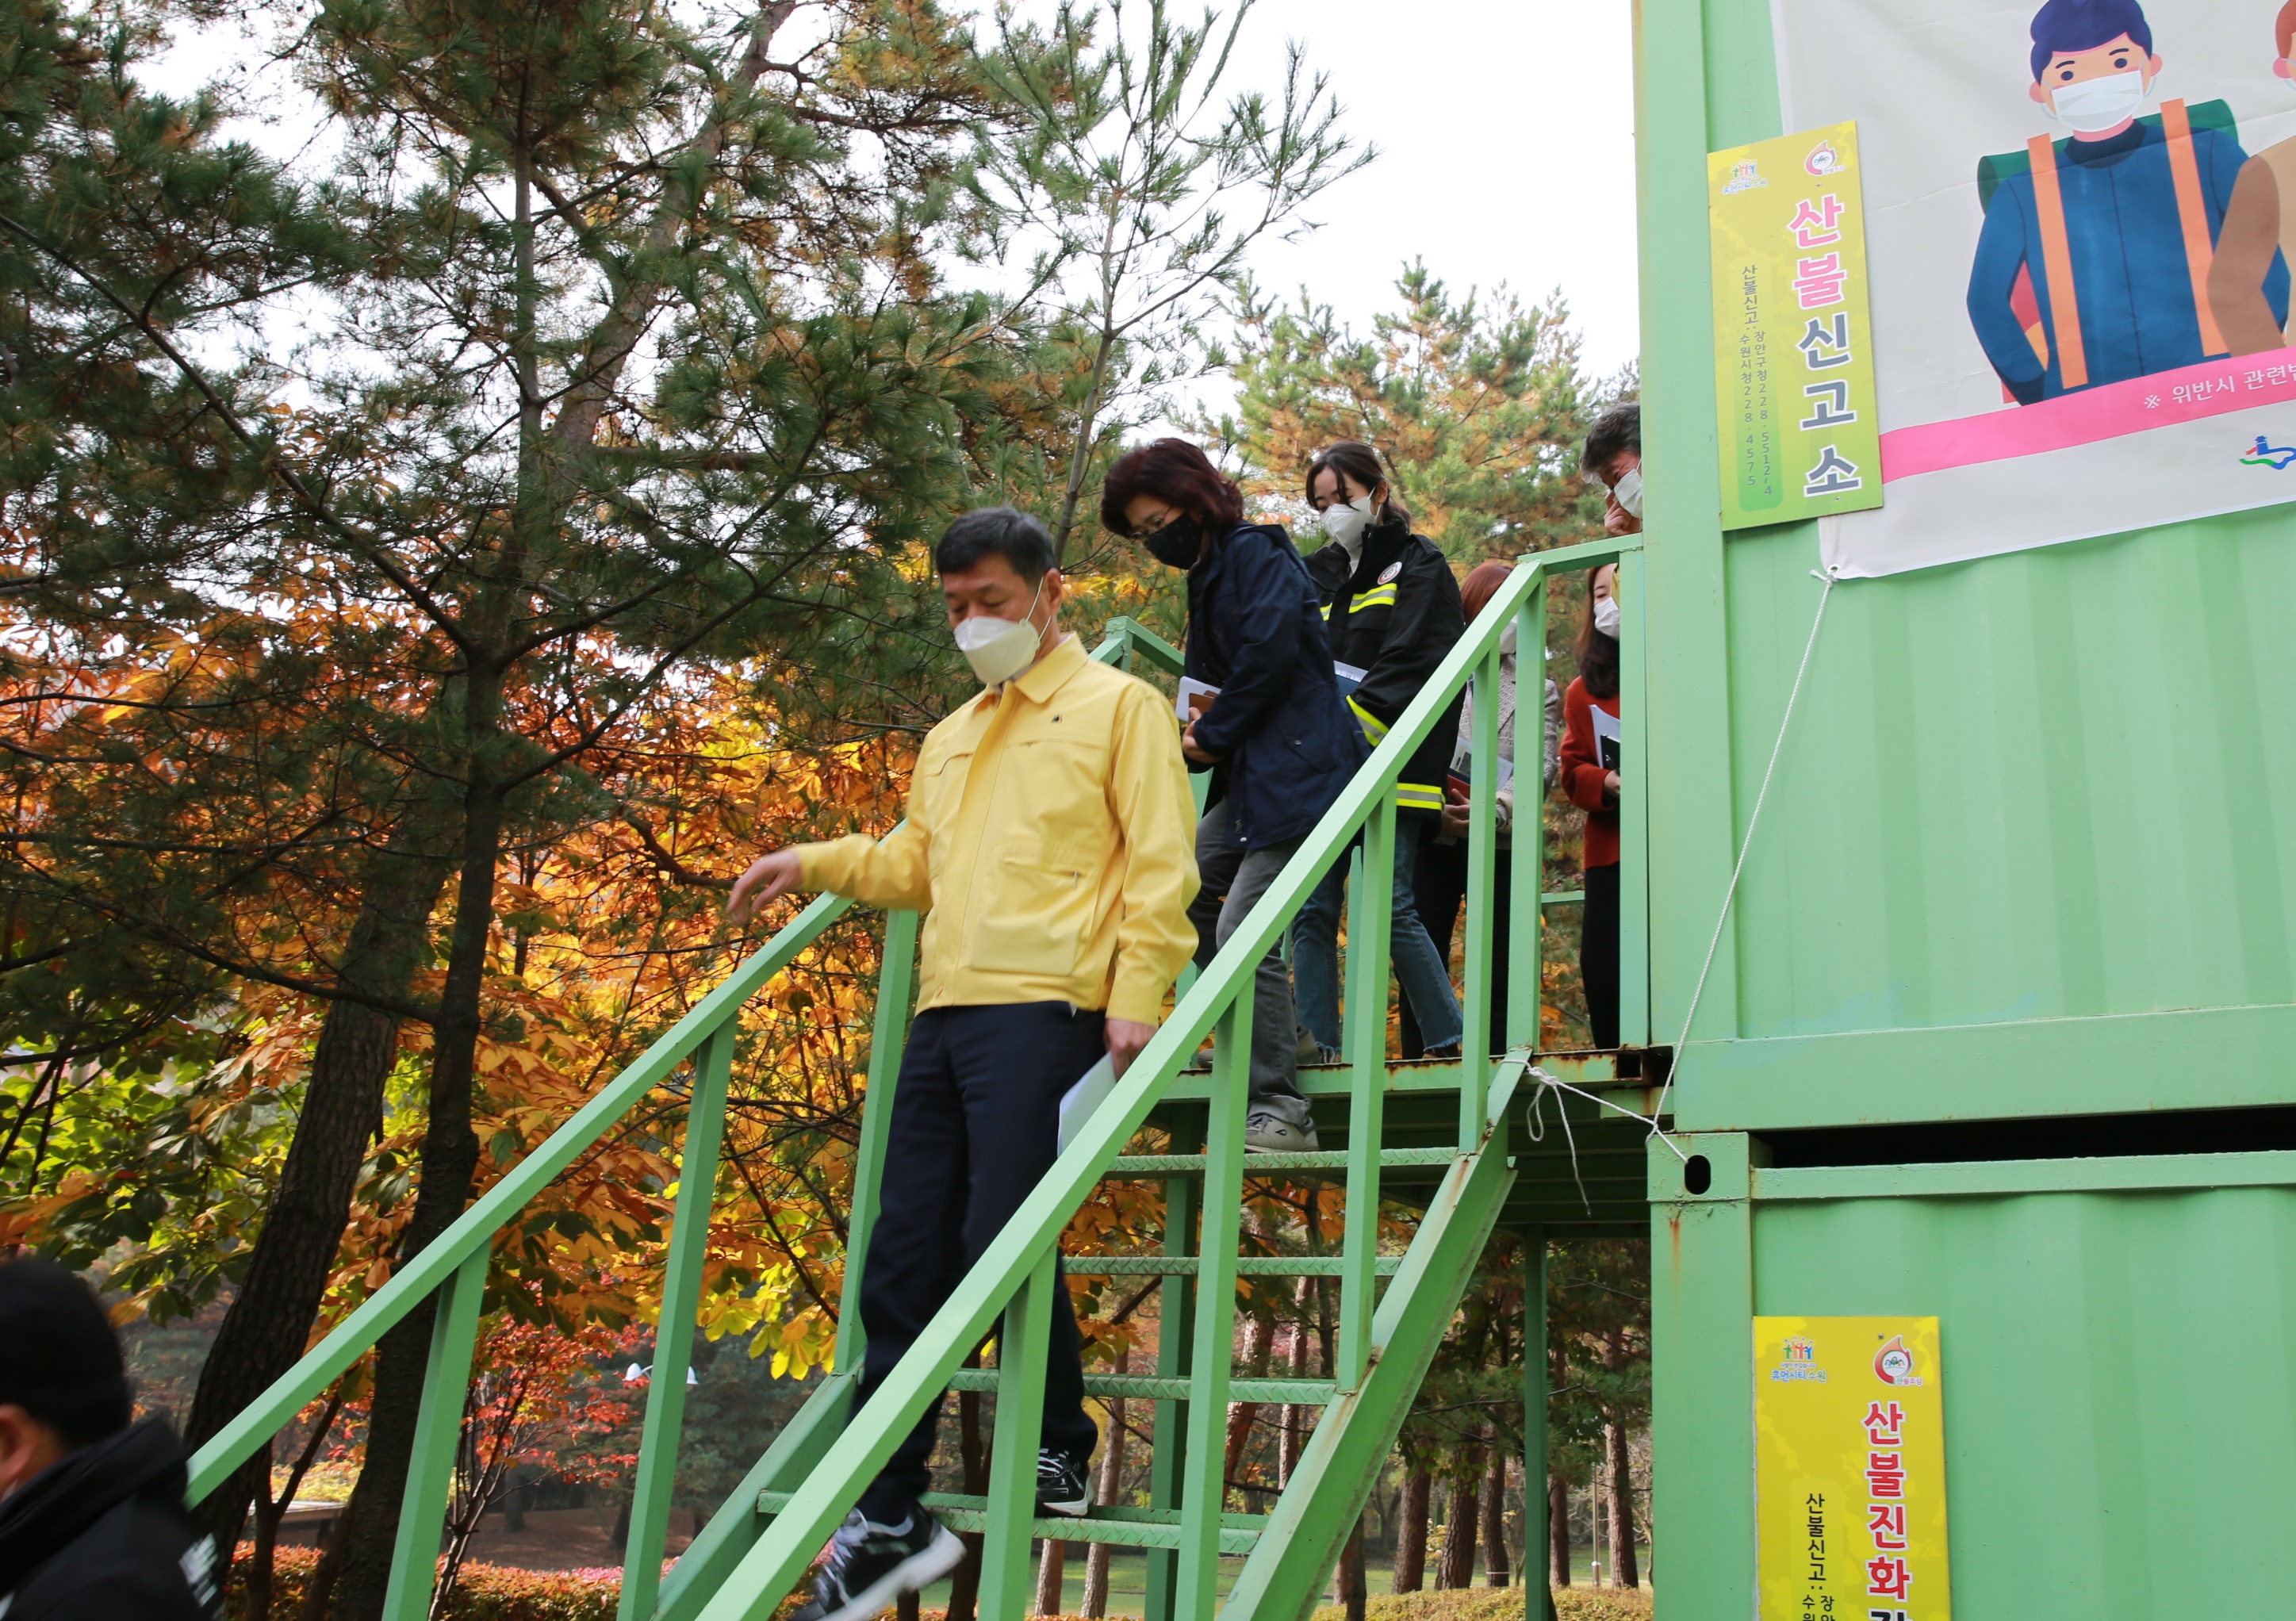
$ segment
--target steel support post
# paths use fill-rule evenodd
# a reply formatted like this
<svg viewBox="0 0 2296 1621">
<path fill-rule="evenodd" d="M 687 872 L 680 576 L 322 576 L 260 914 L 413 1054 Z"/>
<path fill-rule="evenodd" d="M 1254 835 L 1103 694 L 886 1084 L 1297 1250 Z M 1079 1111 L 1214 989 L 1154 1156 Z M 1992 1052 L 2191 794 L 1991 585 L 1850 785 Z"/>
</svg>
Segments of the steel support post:
<svg viewBox="0 0 2296 1621">
<path fill-rule="evenodd" d="M 1544 803 L 1545 741 L 1544 669 L 1548 579 L 1541 564 L 1529 563 L 1541 577 L 1526 599 L 1517 616 L 1517 808 L 1511 829 L 1510 974 L 1506 988 L 1506 1045 L 1511 1048 L 1539 1046 L 1545 928 L 1543 897 L 1545 839 Z M 1525 735 L 1536 735 L 1538 742 L 1526 766 L 1521 751 Z M 1538 716 L 1529 733 L 1525 733 L 1524 717 Z"/>
<path fill-rule="evenodd" d="M 1524 1419 L 1523 1480 L 1525 1512 L 1525 1543 L 1522 1563 L 1525 1584 L 1525 1621 L 1556 1621 L 1548 1567 L 1548 1380 L 1547 1243 L 1544 1228 L 1523 1230 L 1523 1403 Z"/>
<path fill-rule="evenodd" d="M 696 1058 L 646 1405 L 617 1615 L 619 1621 L 644 1621 L 655 1606 L 673 1497 L 691 1354 L 718 1168 L 730 1068 L 736 1035 L 736 1016 L 732 1015 L 704 1040 Z"/>
<path fill-rule="evenodd" d="M 383 1612 L 385 1621 L 426 1621 L 436 1581 L 446 1512 L 459 1444 L 490 1249 L 483 1247 L 461 1265 L 438 1293 L 420 1412 L 402 1502 Z"/>
<path fill-rule="evenodd" d="M 1677 1137 L 1682 1154 L 1706 1161 L 1708 1191 L 1693 1197 L 1685 1188 L 1685 1164 L 1664 1141 L 1652 1141 L 1647 1153 L 1652 1208 L 1652 1365 L 1653 1524 L 1665 1529 L 1654 1543 L 1652 1579 L 1663 1621 L 1743 1621 L 1755 1609 L 1751 1332 L 1753 1305 L 1750 1137 L 1734 1134 Z"/>
<path fill-rule="evenodd" d="M 1151 1505 L 1160 1511 L 1177 1511 L 1185 1495 L 1187 1403 L 1161 1399 L 1154 1404 L 1151 1477 Z M 1193 1279 L 1169 1275 L 1160 1285 L 1155 1374 L 1163 1379 L 1185 1378 L 1190 1373 L 1195 1306 Z M 1195 1255 L 1201 1185 L 1191 1176 L 1164 1182 L 1165 1217 L 1162 1252 L 1168 1257 Z M 1176 1621 L 1177 1552 L 1172 1549 L 1146 1550 L 1144 1621 Z M 1187 1104 L 1171 1107 L 1170 1147 L 1175 1153 L 1193 1152 L 1204 1144 L 1209 1126 L 1203 1105 Z"/>
<path fill-rule="evenodd" d="M 1396 808 L 1391 795 L 1368 817 L 1363 842 L 1365 872 L 1382 875 L 1354 885 L 1345 1023 L 1352 1070 L 1335 1380 L 1341 1390 L 1359 1388 L 1369 1365 L 1376 1294 L 1376 1266 L 1384 1102 L 1389 1077 L 1385 1048 Z"/>
<path fill-rule="evenodd" d="M 988 1526 L 982 1548 L 978 1612 L 982 1621 L 1023 1621 L 1033 1596 L 1030 1553 L 1035 1508 L 1036 1469 L 1043 1419 L 1052 1293 L 1059 1286 L 1055 1248 L 1047 1248 L 1004 1311 L 998 1338 L 996 1389 L 987 1508 Z"/>
<path fill-rule="evenodd" d="M 1620 708 L 1623 736 L 1619 815 L 1621 857 L 1620 867 L 1620 917 L 1619 1037 L 1621 1047 L 1645 1047 L 1654 1039 L 1651 1023 L 1649 822 L 1648 685 L 1646 666 L 1646 573 L 1640 551 L 1619 558 L 1614 588 L 1620 599 Z"/>
<path fill-rule="evenodd" d="M 1219 1542 L 1225 1502 L 1225 1433 L 1231 1375 L 1253 1002 L 1248 980 L 1219 1019 L 1206 1154 L 1192 1355 L 1190 1405 L 1186 1420 L 1187 1488 L 1181 1504 L 1174 1607 L 1183 1621 L 1204 1621 L 1217 1609 Z"/>
<path fill-rule="evenodd" d="M 905 1054 L 920 922 L 919 913 L 903 911 L 887 914 L 863 1114 L 857 1147 L 833 1367 L 857 1371 L 861 1365 L 865 1334 L 857 1304 L 867 1260 L 868 1240 L 878 1212 L 882 1170 L 898 1078 Z"/>
<path fill-rule="evenodd" d="M 1496 890 L 1495 879 L 1501 655 L 1496 641 L 1477 667 L 1472 682 L 1473 732 L 1470 790 L 1463 1052 L 1459 1101 L 1461 1148 L 1481 1141 L 1492 1064 L 1488 1034 L 1495 995 L 1501 994 L 1491 970 Z M 1447 959 L 1448 939 L 1436 943 L 1439 954 Z"/>
</svg>

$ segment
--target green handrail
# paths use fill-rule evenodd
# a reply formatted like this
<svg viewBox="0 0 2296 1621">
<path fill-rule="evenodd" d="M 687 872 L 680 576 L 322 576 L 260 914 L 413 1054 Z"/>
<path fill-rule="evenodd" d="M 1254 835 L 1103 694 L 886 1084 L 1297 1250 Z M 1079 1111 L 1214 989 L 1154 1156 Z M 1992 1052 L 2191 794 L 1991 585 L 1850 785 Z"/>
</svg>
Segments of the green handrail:
<svg viewBox="0 0 2296 1621">
<path fill-rule="evenodd" d="M 496 1235 L 584 1152 L 690 1059 L 696 1064 L 657 1332 L 656 1367 L 683 1371 L 690 1350 L 722 1133 L 726 1084 L 741 1009 L 850 908 L 850 901 L 824 894 L 815 900 L 449 1225 L 201 1447 L 190 1461 L 186 1499 L 195 1504 L 220 1486 L 393 1327 L 435 1294 L 439 1298 L 417 1434 L 401 1509 L 386 1616 L 391 1621 L 423 1621 L 439 1542 L 491 1245 Z M 625 1619 L 651 1614 L 657 1586 L 685 1391 L 682 1376 L 651 1380 L 621 1611 Z M 897 1068 L 915 935 L 915 914 L 894 913 L 889 921 L 871 1079 Z M 1090 657 L 1130 668 L 1137 657 L 1168 674 L 1181 670 L 1181 654 L 1132 619 L 1117 618 Z M 865 1234 L 866 1212 L 857 1214 L 853 1238 Z"/>
<path fill-rule="evenodd" d="M 789 1592 L 834 1527 L 1002 1314 L 1014 1380 L 1002 1385 L 981 1568 L 980 1614 L 990 1618 L 1020 1614 L 1033 1513 L 1035 1426 L 1054 1248 L 1063 1230 L 1216 1023 L 1219 1027 L 1201 1208 L 1203 1224 L 1191 1339 L 1198 1387 L 1190 1405 L 1189 1457 L 1215 1457 L 1234 1312 L 1234 1219 L 1238 1210 L 1253 971 L 1327 870 L 1361 834 L 1366 846 L 1351 934 L 1348 1019 L 1352 1053 L 1347 1259 L 1343 1264 L 1340 1388 L 1352 1389 L 1369 1368 L 1376 1248 L 1357 1227 L 1376 1216 L 1380 1103 L 1385 1088 L 1386 957 L 1396 782 L 1411 756 L 1471 679 L 1476 684 L 1477 758 L 1496 760 L 1499 642 L 1511 618 L 1521 647 L 1544 648 L 1544 582 L 1558 573 L 1592 569 L 1638 552 L 1638 540 L 1611 540 L 1524 557 L 1488 610 L 1460 641 L 1118 1084 L 911 1347 L 700 1611 L 700 1621 L 762 1621 Z M 1472 1152 L 1491 1127 L 1488 1040 L 1496 772 L 1474 772 L 1470 819 L 1467 1032 L 1460 1097 L 1460 1152 Z M 1210 1616 L 1219 1549 L 1218 1497 L 1197 1491 L 1184 1502 L 1175 1583 L 1177 1614 Z M 1525 1045 L 1536 1030 L 1538 952 L 1516 953 L 1508 989 L 1510 1045 Z M 1540 918 L 1541 838 L 1533 831 L 1528 859 L 1514 863 L 1514 916 Z"/>
</svg>

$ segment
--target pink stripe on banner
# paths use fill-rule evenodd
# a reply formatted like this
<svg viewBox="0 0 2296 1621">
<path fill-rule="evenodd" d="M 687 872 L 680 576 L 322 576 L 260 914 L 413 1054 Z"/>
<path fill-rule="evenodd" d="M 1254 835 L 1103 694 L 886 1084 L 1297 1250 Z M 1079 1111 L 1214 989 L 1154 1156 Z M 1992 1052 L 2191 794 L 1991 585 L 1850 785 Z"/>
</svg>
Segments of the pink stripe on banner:
<svg viewBox="0 0 2296 1621">
<path fill-rule="evenodd" d="M 1881 436 L 1883 483 L 1934 471 L 2064 449 L 2264 405 L 2296 402 L 2296 353 L 2283 361 L 2255 356 L 2226 358 L 2090 389 L 2035 405 L 1888 431 Z"/>
</svg>

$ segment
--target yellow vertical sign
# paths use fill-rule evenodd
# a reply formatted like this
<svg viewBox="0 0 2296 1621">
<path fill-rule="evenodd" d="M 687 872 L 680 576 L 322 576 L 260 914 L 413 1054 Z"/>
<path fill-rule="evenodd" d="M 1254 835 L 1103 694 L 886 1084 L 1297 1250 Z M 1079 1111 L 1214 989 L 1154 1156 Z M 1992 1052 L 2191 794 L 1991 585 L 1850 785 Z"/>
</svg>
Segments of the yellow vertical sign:
<svg viewBox="0 0 2296 1621">
<path fill-rule="evenodd" d="M 1719 437 L 1725 530 L 1882 506 L 1880 437 L 1869 321 L 1860 164 L 1854 121 L 1710 153 L 1710 196 Z"/>
<path fill-rule="evenodd" d="M 1935 1317 L 1759 1317 L 1754 1320 L 1759 1621 L 1950 1621 L 1939 1323 Z"/>
</svg>

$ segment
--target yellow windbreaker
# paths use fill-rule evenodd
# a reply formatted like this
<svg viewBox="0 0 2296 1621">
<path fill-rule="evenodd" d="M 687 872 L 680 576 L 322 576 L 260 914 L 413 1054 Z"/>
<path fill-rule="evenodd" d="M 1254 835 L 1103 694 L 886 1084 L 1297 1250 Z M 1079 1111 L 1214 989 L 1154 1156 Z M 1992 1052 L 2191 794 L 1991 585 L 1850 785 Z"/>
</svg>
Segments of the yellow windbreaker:
<svg viewBox="0 0 2296 1621">
<path fill-rule="evenodd" d="M 801 847 L 804 884 L 885 907 L 923 911 L 919 1007 L 1060 1001 L 1147 1024 L 1160 1019 L 1164 995 L 1196 945 L 1185 909 L 1196 893 L 1193 798 L 1168 702 L 1145 683 L 1086 658 L 1073 634 L 1001 692 L 986 691 L 932 728 L 914 767 L 906 823 L 880 842 L 863 835 Z"/>
</svg>

